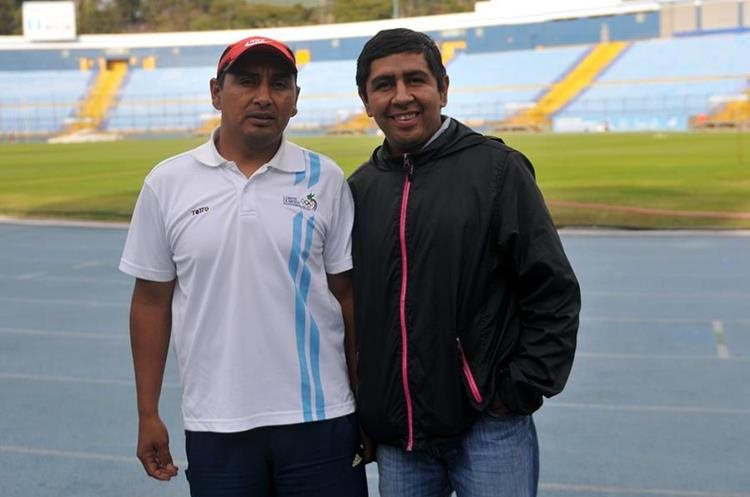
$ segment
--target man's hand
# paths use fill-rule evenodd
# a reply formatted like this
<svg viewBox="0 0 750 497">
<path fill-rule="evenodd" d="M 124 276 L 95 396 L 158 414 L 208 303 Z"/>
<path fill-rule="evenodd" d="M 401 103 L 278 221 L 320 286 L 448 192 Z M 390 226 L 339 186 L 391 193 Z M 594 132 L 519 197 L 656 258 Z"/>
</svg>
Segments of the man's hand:
<svg viewBox="0 0 750 497">
<path fill-rule="evenodd" d="M 489 411 L 493 414 L 497 416 L 509 416 L 513 414 L 505 405 L 499 398 L 496 394 L 489 407 Z"/>
<path fill-rule="evenodd" d="M 172 457 L 169 450 L 169 438 L 167 430 L 163 422 L 158 416 L 155 416 L 139 420 L 139 429 L 137 455 L 148 475 L 158 480 L 167 481 L 176 476 L 178 472 L 178 468 L 173 463 Z"/>
<path fill-rule="evenodd" d="M 376 449 L 377 445 L 375 441 L 367 435 L 361 427 L 359 429 L 361 449 L 361 455 L 365 464 L 375 461 L 376 457 Z"/>
</svg>

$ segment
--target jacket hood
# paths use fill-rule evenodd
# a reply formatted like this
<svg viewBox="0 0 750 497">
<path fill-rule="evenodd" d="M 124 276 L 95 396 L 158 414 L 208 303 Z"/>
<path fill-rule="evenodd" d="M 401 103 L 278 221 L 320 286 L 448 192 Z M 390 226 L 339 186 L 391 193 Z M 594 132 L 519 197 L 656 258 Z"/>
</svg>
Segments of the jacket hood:
<svg viewBox="0 0 750 497">
<path fill-rule="evenodd" d="M 444 116 L 444 119 L 451 119 L 450 124 L 428 147 L 411 154 L 412 160 L 416 168 L 435 160 L 488 140 L 498 140 L 500 139 L 487 137 L 474 131 L 458 121 Z M 402 168 L 404 154 L 391 155 L 385 141 L 373 151 L 370 161 L 376 168 L 383 170 L 389 170 Z"/>
</svg>

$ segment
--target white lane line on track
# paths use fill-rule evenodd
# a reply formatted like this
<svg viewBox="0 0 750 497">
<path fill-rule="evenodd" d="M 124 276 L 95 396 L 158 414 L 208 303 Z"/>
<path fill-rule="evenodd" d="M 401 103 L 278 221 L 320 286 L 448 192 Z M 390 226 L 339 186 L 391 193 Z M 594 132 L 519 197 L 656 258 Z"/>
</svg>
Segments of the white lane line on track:
<svg viewBox="0 0 750 497">
<path fill-rule="evenodd" d="M 112 266 L 112 262 L 105 262 L 98 260 L 89 260 L 91 261 L 86 261 L 73 265 L 71 269 L 82 269 L 91 267 L 108 266 Z"/>
<path fill-rule="evenodd" d="M 32 272 L 18 275 L 13 278 L 17 281 L 26 281 L 36 279 L 43 276 L 47 275 L 46 271 L 38 271 L 36 272 Z"/>
<path fill-rule="evenodd" d="M 703 299 L 708 298 L 731 299 L 745 299 L 750 298 L 750 293 L 745 292 L 717 291 L 675 292 L 661 292 L 623 291 L 593 291 L 584 292 L 584 297 L 590 298 L 603 298 L 614 297 L 621 298 L 628 297 L 642 299 L 672 299 L 676 298 L 683 299 Z"/>
<path fill-rule="evenodd" d="M 730 358 L 730 355 L 726 339 L 726 336 L 724 328 L 724 324 L 722 320 L 714 320 L 712 324 L 714 337 L 716 342 L 717 354 L 719 358 L 725 360 Z"/>
<path fill-rule="evenodd" d="M 642 238 L 687 238 L 698 236 L 709 238 L 721 238 L 750 237 L 750 230 L 646 230 L 620 230 L 614 229 L 564 228 L 557 231 L 562 235 L 609 237 L 621 237 L 633 239 Z"/>
<path fill-rule="evenodd" d="M 133 283 L 133 278 L 115 273 L 115 277 L 71 276 L 55 276 L 45 273 L 39 272 L 33 279 L 29 278 L 23 279 L 22 275 L 0 274 L 0 281 L 16 282 L 21 281 L 31 281 L 36 284 L 45 283 L 61 283 L 80 284 L 106 286 L 106 285 L 119 286 L 128 286 L 132 287 Z"/>
<path fill-rule="evenodd" d="M 621 494 L 655 496 L 694 497 L 750 497 L 750 493 L 740 492 L 718 492 L 709 490 L 705 491 L 697 490 L 687 490 L 656 488 L 621 487 L 609 486 L 581 485 L 548 483 L 541 483 L 540 487 L 545 490 L 550 491 L 556 491 L 575 492 L 601 494 Z"/>
<path fill-rule="evenodd" d="M 84 339 L 107 340 L 128 340 L 130 336 L 126 333 L 116 334 L 111 334 L 87 332 L 59 331 L 42 330 L 0 327 L 0 335 L 11 335 L 34 336 L 56 338 L 77 338 Z"/>
<path fill-rule="evenodd" d="M 548 401 L 545 404 L 551 407 L 600 410 L 639 412 L 677 413 L 684 414 L 708 414 L 731 415 L 740 415 L 745 416 L 750 415 L 750 408 L 718 408 L 694 406 L 643 405 L 627 404 L 609 404 L 577 403 Z"/>
<path fill-rule="evenodd" d="M 72 451 L 44 448 L 35 448 L 23 446 L 0 445 L 0 452 L 30 455 L 58 457 L 72 459 L 78 459 L 102 461 L 140 464 L 139 460 L 134 456 L 126 456 L 96 453 Z M 186 466 L 188 461 L 178 460 L 173 461 L 179 466 Z"/>
<path fill-rule="evenodd" d="M 102 302 L 94 300 L 82 300 L 60 299 L 39 299 L 31 298 L 9 297 L 0 297 L 0 301 L 4 302 L 24 304 L 41 304 L 79 306 L 106 307 L 129 307 L 130 301 L 124 300 L 121 302 Z"/>
<path fill-rule="evenodd" d="M 135 387 L 134 380 L 123 380 L 64 376 L 42 375 L 5 372 L 0 372 L 0 380 L 13 380 L 43 382 L 63 383 L 76 384 L 109 385 Z M 163 388 L 180 388 L 179 383 L 169 382 L 164 382 Z"/>
<path fill-rule="evenodd" d="M 713 319 L 687 318 L 645 318 L 622 316 L 584 316 L 581 317 L 581 322 L 589 321 L 594 322 L 629 323 L 640 323 L 647 324 L 651 323 L 664 324 L 699 324 L 712 323 Z M 750 318 L 740 318 L 736 319 L 723 319 L 724 324 L 730 323 L 742 325 L 750 325 Z"/>
<path fill-rule="evenodd" d="M 642 354 L 586 352 L 576 351 L 576 358 L 606 359 L 623 360 L 651 360 L 680 361 L 684 360 L 691 361 L 717 361 L 717 355 L 696 355 Z M 741 362 L 750 362 L 750 356 L 746 357 L 720 357 L 720 359 Z"/>
</svg>

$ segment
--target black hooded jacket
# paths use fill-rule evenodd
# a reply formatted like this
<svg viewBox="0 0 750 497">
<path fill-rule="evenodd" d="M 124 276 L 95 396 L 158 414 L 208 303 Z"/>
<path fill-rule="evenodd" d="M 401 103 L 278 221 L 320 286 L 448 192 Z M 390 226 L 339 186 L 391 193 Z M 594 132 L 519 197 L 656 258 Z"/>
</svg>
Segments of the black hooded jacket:
<svg viewBox="0 0 750 497">
<path fill-rule="evenodd" d="M 435 141 L 417 153 L 390 157 L 383 145 L 349 179 L 357 210 L 353 235 L 355 318 L 359 353 L 357 398 L 360 421 L 366 432 L 378 442 L 399 445 L 409 451 L 460 435 L 496 396 L 514 414 L 530 414 L 541 406 L 543 397 L 560 393 L 573 365 L 581 292 L 535 180 L 532 166 L 524 156 L 496 139 L 478 134 L 455 120 Z"/>
</svg>

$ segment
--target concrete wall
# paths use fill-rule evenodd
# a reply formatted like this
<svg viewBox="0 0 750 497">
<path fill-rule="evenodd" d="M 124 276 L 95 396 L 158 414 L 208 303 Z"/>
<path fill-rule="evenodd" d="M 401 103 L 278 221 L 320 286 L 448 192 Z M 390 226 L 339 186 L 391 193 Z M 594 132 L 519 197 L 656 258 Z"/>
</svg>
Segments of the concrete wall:
<svg viewBox="0 0 750 497">
<path fill-rule="evenodd" d="M 681 2 L 663 4 L 661 11 L 661 34 L 665 37 L 678 35 L 695 34 L 720 31 L 736 31 L 750 29 L 750 0 L 685 0 Z"/>
<path fill-rule="evenodd" d="M 740 3 L 735 0 L 724 0 L 722 1 L 705 2 L 700 6 L 701 22 L 701 28 L 706 31 L 715 30 L 734 29 L 740 26 Z"/>
</svg>

